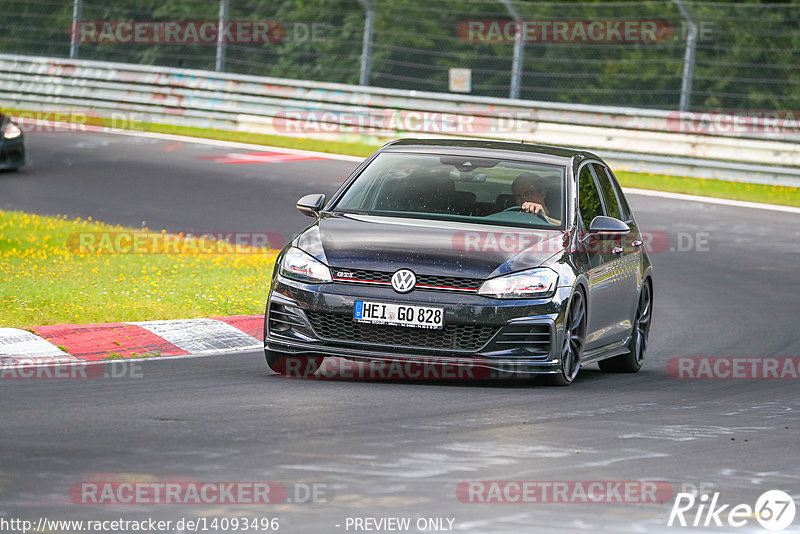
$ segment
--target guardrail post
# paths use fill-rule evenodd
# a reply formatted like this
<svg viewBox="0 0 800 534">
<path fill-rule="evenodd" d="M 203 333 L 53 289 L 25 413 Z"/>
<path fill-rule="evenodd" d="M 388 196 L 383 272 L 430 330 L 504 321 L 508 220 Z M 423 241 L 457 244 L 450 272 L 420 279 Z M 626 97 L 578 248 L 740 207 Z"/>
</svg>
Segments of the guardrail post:
<svg viewBox="0 0 800 534">
<path fill-rule="evenodd" d="M 216 55 L 216 66 L 215 70 L 218 72 L 223 72 L 225 68 L 226 52 L 226 47 L 224 25 L 227 23 L 228 15 L 229 0 L 220 0 L 219 6 L 218 29 Z"/>
<path fill-rule="evenodd" d="M 688 25 L 688 29 L 685 53 L 684 58 L 684 65 L 682 77 L 682 83 L 679 109 L 684 112 L 688 109 L 691 97 L 693 73 L 695 60 L 695 51 L 698 28 L 691 14 L 684 4 L 682 0 L 673 0 Z"/>
<path fill-rule="evenodd" d="M 510 85 L 509 98 L 514 99 L 519 99 L 522 73 L 522 64 L 524 56 L 524 43 L 522 29 L 522 19 L 518 11 L 510 0 L 501 0 L 506 9 L 511 16 L 519 25 L 517 29 L 513 53 L 511 80 Z"/>
<path fill-rule="evenodd" d="M 70 33 L 70 59 L 77 59 L 79 52 L 79 40 L 78 25 L 82 17 L 82 0 L 74 0 L 73 11 L 73 16 L 72 27 Z"/>
<path fill-rule="evenodd" d="M 364 7 L 365 11 L 365 23 L 364 28 L 361 61 L 359 84 L 363 86 L 369 85 L 370 69 L 374 24 L 374 18 L 375 12 L 372 4 L 370 0 L 359 0 Z"/>
</svg>

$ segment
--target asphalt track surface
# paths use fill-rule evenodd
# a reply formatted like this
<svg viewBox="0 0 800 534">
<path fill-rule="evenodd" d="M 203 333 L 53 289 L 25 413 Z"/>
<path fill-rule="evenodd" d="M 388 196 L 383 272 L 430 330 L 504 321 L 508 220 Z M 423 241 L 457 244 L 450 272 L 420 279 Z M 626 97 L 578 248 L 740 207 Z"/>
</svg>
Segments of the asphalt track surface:
<svg viewBox="0 0 800 534">
<path fill-rule="evenodd" d="M 800 404 L 798 380 L 676 379 L 667 373 L 667 361 L 679 357 L 799 357 L 800 218 L 793 214 L 632 195 L 629 199 L 641 228 L 669 235 L 672 249 L 652 254 L 655 270 L 655 317 L 646 364 L 638 375 L 605 374 L 590 365 L 569 388 L 546 388 L 515 381 L 493 382 L 283 379 L 269 372 L 260 353 L 143 362 L 136 376 L 87 380 L 0 380 L 0 517 L 33 519 L 170 519 L 231 516 L 280 518 L 280 532 L 355 532 L 347 518 L 403 518 L 454 518 L 453 532 L 551 532 L 762 531 L 753 517 L 742 527 L 666 527 L 674 499 L 661 503 L 463 503 L 455 492 L 463 481 L 666 481 L 676 491 L 702 486 L 708 494 L 719 492 L 719 503 L 753 505 L 765 490 L 782 489 L 800 505 Z M 32 165 L 19 174 L 0 173 L 0 208 L 88 217 L 107 222 L 178 231 L 274 231 L 289 235 L 309 221 L 293 211 L 294 200 L 309 192 L 331 193 L 355 164 L 324 160 L 228 165 L 200 157 L 247 151 L 104 134 L 41 134 L 27 136 Z M 292 489 L 320 483 L 329 497 L 313 503 L 289 502 L 266 505 L 81 505 L 70 501 L 70 486 L 94 478 L 143 481 L 277 481 Z M 685 513 L 690 525 L 698 506 Z M 800 530 L 798 517 L 786 532 Z"/>
</svg>

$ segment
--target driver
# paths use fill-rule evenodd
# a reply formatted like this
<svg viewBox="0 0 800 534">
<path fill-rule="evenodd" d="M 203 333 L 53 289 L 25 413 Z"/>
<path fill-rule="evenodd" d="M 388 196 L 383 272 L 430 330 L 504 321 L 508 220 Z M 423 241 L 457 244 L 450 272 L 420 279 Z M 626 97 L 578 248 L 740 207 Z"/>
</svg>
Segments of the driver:
<svg viewBox="0 0 800 534">
<path fill-rule="evenodd" d="M 532 172 L 525 172 L 516 177 L 511 188 L 517 203 L 523 210 L 536 215 L 540 214 L 544 217 L 552 224 L 560 225 L 561 221 L 548 216 L 548 211 L 545 203 L 547 194 L 546 184 L 546 180 L 537 174 Z"/>
</svg>

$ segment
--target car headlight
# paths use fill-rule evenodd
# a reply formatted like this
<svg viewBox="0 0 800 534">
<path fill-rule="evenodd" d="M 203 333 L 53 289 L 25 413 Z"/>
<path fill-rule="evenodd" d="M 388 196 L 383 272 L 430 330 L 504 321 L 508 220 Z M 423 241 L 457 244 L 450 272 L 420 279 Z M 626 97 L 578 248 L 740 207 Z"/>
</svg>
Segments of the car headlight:
<svg viewBox="0 0 800 534">
<path fill-rule="evenodd" d="M 20 136 L 22 132 L 20 128 L 13 123 L 9 123 L 4 132 L 3 137 L 7 139 L 14 139 Z"/>
<path fill-rule="evenodd" d="M 553 293 L 557 285 L 558 273 L 548 268 L 536 268 L 490 279 L 484 282 L 478 290 L 479 295 L 498 298 L 535 298 L 548 296 Z"/>
<path fill-rule="evenodd" d="M 307 282 L 320 283 L 331 282 L 332 280 L 329 268 L 308 254 L 295 247 L 291 247 L 284 256 L 281 266 L 280 274 L 288 278 Z"/>
</svg>

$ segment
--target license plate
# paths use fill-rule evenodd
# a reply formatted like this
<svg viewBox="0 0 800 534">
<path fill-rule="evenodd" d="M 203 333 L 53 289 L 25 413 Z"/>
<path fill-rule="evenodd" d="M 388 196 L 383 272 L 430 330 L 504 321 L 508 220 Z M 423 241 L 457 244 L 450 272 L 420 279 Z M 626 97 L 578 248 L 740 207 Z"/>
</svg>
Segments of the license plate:
<svg viewBox="0 0 800 534">
<path fill-rule="evenodd" d="M 383 303 L 364 301 L 356 301 L 353 315 L 355 322 L 433 329 L 442 329 L 444 324 L 444 309 L 437 307 Z"/>
</svg>

